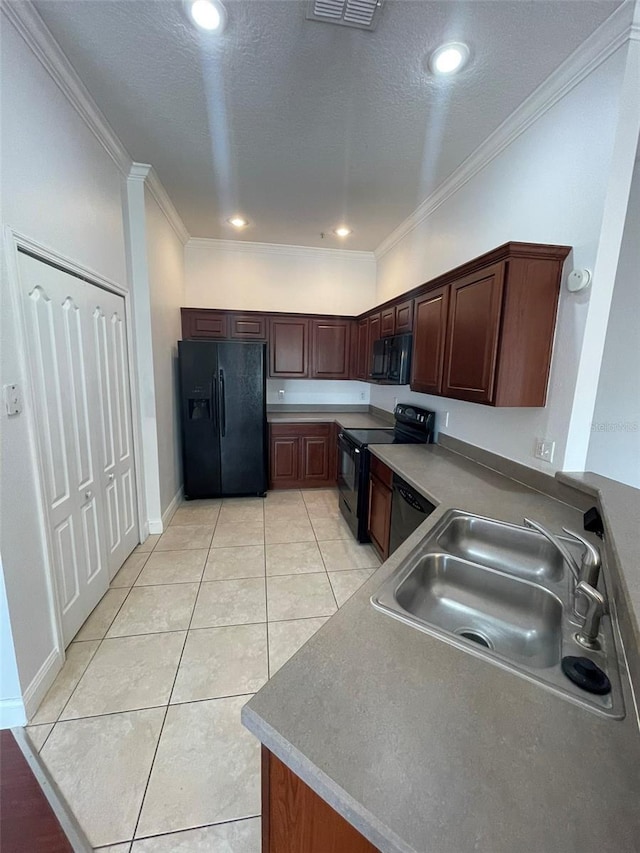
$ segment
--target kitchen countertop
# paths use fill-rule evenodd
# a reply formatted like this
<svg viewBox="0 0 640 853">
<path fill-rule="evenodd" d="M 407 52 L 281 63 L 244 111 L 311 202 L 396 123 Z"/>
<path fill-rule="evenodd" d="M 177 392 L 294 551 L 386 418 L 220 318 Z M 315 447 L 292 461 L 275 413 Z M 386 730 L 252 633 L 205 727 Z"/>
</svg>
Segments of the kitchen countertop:
<svg viewBox="0 0 640 853">
<path fill-rule="evenodd" d="M 357 412 L 322 410 L 310 411 L 267 412 L 267 419 L 269 423 L 293 423 L 297 424 L 312 423 L 336 423 L 344 429 L 362 429 L 393 428 L 393 421 L 390 423 L 368 412 Z"/>
<path fill-rule="evenodd" d="M 243 707 L 243 723 L 275 754 L 384 853 L 574 853 L 637 853 L 640 830 L 640 734 L 629 683 L 621 660 L 626 716 L 621 722 L 598 715 L 516 675 L 376 611 L 368 599 L 449 508 L 459 508 L 519 524 L 525 514 L 558 529 L 563 525 L 581 529 L 582 512 L 439 446 L 389 445 L 371 447 L 377 456 L 438 505 L 436 510 L 287 664 Z"/>
</svg>

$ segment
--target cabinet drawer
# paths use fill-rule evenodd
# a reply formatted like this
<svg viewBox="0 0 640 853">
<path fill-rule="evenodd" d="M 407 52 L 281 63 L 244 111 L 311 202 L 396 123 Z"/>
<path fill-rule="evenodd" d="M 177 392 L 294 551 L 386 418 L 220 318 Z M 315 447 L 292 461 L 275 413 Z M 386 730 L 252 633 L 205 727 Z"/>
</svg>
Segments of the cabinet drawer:
<svg viewBox="0 0 640 853">
<path fill-rule="evenodd" d="M 331 435 L 332 423 L 279 423 L 270 423 L 270 431 L 273 436 L 283 436 L 314 437 L 319 436 L 328 437 Z"/>
<path fill-rule="evenodd" d="M 183 336 L 186 339 L 195 339 L 200 338 L 209 339 L 213 339 L 228 338 L 228 318 L 226 314 L 222 312 L 208 311 L 184 311 L 182 316 Z"/>
<path fill-rule="evenodd" d="M 383 484 L 389 488 L 392 488 L 393 476 L 393 472 L 389 467 L 375 456 L 371 453 L 370 462 L 370 471 L 371 475 L 377 477 L 381 482 Z"/>
<path fill-rule="evenodd" d="M 235 339 L 258 340 L 266 340 L 267 335 L 266 326 L 266 317 L 249 315 L 233 314 L 230 317 L 230 338 Z"/>
</svg>

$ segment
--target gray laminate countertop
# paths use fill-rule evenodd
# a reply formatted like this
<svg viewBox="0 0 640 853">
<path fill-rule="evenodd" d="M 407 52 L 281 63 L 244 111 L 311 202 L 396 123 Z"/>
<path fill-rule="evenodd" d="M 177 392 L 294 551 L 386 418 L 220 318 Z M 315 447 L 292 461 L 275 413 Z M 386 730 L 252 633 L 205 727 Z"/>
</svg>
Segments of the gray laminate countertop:
<svg viewBox="0 0 640 853">
<path fill-rule="evenodd" d="M 526 514 L 558 530 L 564 524 L 581 530 L 582 512 L 439 446 L 386 445 L 372 447 L 372 452 L 437 504 L 437 509 L 318 632 L 243 708 L 243 722 L 264 744 L 384 853 L 637 853 L 640 848 L 640 740 L 638 722 L 624 664 L 621 663 L 627 717 L 620 721 L 600 716 L 496 666 L 378 612 L 368 602 L 371 595 L 450 507 L 519 523 Z"/>
<path fill-rule="evenodd" d="M 267 412 L 267 421 L 272 424 L 291 423 L 297 424 L 314 423 L 336 423 L 341 427 L 347 429 L 362 429 L 393 428 L 393 419 L 390 423 L 368 412 L 353 412 L 322 410 L 310 411 Z"/>
</svg>

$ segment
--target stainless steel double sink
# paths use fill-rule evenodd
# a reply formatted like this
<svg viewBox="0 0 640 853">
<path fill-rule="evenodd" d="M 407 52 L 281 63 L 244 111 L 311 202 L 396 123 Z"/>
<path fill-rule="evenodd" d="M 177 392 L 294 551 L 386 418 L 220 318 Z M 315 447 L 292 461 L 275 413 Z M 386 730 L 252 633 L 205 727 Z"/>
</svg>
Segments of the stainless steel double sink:
<svg viewBox="0 0 640 853">
<path fill-rule="evenodd" d="M 573 613 L 572 578 L 559 551 L 542 535 L 531 529 L 474 515 L 458 510 L 450 510 L 370 599 L 374 607 L 412 626 L 539 684 L 581 705 L 615 718 L 623 718 L 624 711 L 611 614 L 602 619 L 598 650 L 586 650 L 574 639 L 580 624 Z M 565 655 L 587 656 L 606 672 L 613 686 L 610 694 L 604 696 L 587 693 L 567 678 L 561 670 L 561 660 Z M 581 546 L 563 537 L 564 544 L 579 560 Z"/>
</svg>

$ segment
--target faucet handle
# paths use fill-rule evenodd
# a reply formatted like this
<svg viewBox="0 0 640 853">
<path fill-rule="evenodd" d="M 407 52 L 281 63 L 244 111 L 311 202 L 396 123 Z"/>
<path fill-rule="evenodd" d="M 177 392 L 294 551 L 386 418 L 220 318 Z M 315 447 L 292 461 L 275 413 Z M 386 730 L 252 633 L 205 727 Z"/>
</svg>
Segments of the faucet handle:
<svg viewBox="0 0 640 853">
<path fill-rule="evenodd" d="M 563 526 L 563 531 L 569 536 L 581 543 L 585 548 L 581 560 L 580 580 L 591 586 L 595 589 L 597 587 L 601 565 L 601 556 L 599 550 L 590 542 L 580 534 Z"/>
<path fill-rule="evenodd" d="M 577 642 L 586 647 L 591 649 L 595 649 L 599 648 L 598 637 L 601 619 L 606 612 L 606 602 L 603 595 L 593 587 L 584 581 L 580 581 L 576 588 L 576 595 L 582 594 L 588 602 L 586 615 L 584 617 L 584 624 L 580 631 L 576 633 L 575 638 Z"/>
</svg>

